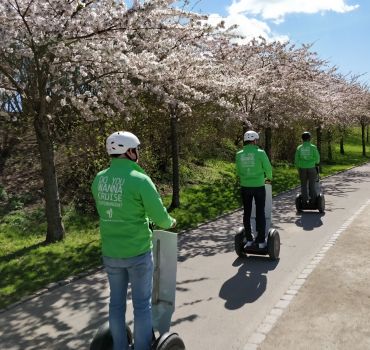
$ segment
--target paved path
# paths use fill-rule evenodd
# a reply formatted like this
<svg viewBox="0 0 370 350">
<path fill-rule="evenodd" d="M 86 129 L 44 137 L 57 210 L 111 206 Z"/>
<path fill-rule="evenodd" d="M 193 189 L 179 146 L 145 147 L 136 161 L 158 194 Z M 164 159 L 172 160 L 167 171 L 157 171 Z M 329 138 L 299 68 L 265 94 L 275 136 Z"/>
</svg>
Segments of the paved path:
<svg viewBox="0 0 370 350">
<path fill-rule="evenodd" d="M 238 211 L 186 233 L 180 237 L 176 310 L 173 316 L 172 330 L 178 332 L 184 340 L 188 350 L 225 349 L 247 350 L 252 349 L 274 349 L 280 335 L 284 333 L 287 344 L 281 341 L 281 349 L 298 349 L 297 342 L 289 331 L 290 321 L 304 333 L 311 327 L 312 333 L 316 333 L 320 326 L 314 327 L 316 321 L 298 314 L 294 309 L 307 292 L 305 306 L 314 313 L 307 303 L 322 294 L 322 289 L 341 282 L 332 276 L 332 280 L 320 277 L 315 290 L 309 290 L 310 282 L 336 250 L 347 235 L 344 230 L 355 217 L 367 219 L 363 224 L 369 228 L 370 220 L 367 204 L 370 192 L 370 163 L 329 178 L 323 182 L 327 206 L 325 214 L 314 212 L 296 215 L 294 205 L 295 191 L 291 191 L 274 198 L 273 223 L 280 233 L 282 242 L 280 260 L 274 263 L 263 257 L 251 257 L 243 260 L 236 257 L 233 245 L 234 230 L 242 223 L 242 212 Z M 96 329 L 107 317 L 108 292 L 104 272 L 100 272 L 35 298 L 0 315 L 0 349 L 16 350 L 21 349 L 88 349 L 88 344 Z M 354 246 L 353 250 L 345 249 L 339 254 L 348 261 L 358 261 L 353 264 L 345 264 L 337 268 L 366 281 L 365 274 L 358 274 L 358 266 L 364 267 L 367 260 L 353 252 L 362 249 Z M 351 284 L 346 285 L 348 295 L 353 294 L 353 300 L 364 306 L 369 305 L 369 299 Z M 349 328 L 354 337 L 366 337 L 359 327 Z M 360 247 L 370 247 L 368 235 L 362 235 Z M 289 320 L 289 316 L 304 320 L 300 329 L 299 322 Z M 331 349 L 327 347 L 309 346 L 310 349 Z M 320 306 L 315 306 L 316 316 L 320 317 Z M 369 325 L 368 319 L 360 319 L 356 324 L 362 321 Z M 335 294 L 328 293 L 328 298 L 336 298 Z M 355 349 L 359 343 L 355 342 L 351 347 Z M 340 327 L 333 322 L 333 329 Z M 363 317 L 368 312 L 360 312 Z M 363 248 L 364 253 L 370 249 Z M 343 349 L 337 346 L 332 349 Z M 338 316 L 337 321 L 343 318 Z"/>
<path fill-rule="evenodd" d="M 308 350 L 317 349 L 336 350 L 340 349 L 365 350 L 370 349 L 370 261 L 369 257 L 370 243 L 370 200 L 368 200 L 353 217 L 348 219 L 316 256 L 318 262 L 313 262 L 312 266 L 300 276 L 306 280 L 295 297 L 291 300 L 289 296 L 295 295 L 287 293 L 288 305 L 280 318 L 267 318 L 265 323 L 267 338 L 258 346 L 249 346 L 250 349 L 273 350 Z M 283 309 L 275 308 L 275 315 L 279 315 Z M 270 324 L 273 328 L 269 333 Z"/>
</svg>

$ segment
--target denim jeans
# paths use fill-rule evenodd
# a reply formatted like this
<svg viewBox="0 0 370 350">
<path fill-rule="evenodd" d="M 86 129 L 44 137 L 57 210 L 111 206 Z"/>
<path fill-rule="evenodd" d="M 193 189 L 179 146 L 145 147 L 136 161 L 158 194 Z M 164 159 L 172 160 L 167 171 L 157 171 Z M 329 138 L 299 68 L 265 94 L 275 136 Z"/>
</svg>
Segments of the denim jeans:
<svg viewBox="0 0 370 350">
<path fill-rule="evenodd" d="M 251 232 L 251 223 L 250 223 L 252 208 L 253 199 L 255 200 L 256 212 L 256 229 L 257 233 L 256 242 L 261 243 L 265 242 L 265 229 L 266 225 L 265 212 L 265 202 L 266 194 L 265 185 L 260 187 L 241 187 L 241 195 L 244 209 L 243 222 L 246 238 L 248 241 L 252 241 L 253 239 Z"/>
<path fill-rule="evenodd" d="M 109 317 L 109 323 L 114 345 L 112 350 L 128 350 L 128 345 L 125 327 L 126 300 L 127 296 L 128 283 L 130 282 L 131 286 L 133 307 L 134 311 L 134 338 L 135 350 L 150 350 L 152 338 L 152 325 L 151 302 L 152 289 L 153 267 L 153 261 L 152 252 L 150 251 L 140 256 L 124 259 L 103 257 L 105 268 L 108 275 L 110 290 Z"/>
</svg>

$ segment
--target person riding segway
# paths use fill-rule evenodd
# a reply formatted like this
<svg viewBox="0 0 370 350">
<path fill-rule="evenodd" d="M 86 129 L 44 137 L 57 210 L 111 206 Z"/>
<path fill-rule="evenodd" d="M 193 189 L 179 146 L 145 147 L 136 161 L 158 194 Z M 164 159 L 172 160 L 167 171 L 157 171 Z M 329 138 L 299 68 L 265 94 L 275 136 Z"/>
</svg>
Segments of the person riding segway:
<svg viewBox="0 0 370 350">
<path fill-rule="evenodd" d="M 151 302 L 153 277 L 152 232 L 149 226 L 149 219 L 162 228 L 173 228 L 177 221 L 168 214 L 152 181 L 138 164 L 139 155 L 138 148 L 141 141 L 133 134 L 126 131 L 119 131 L 110 135 L 106 141 L 107 152 L 111 157 L 110 167 L 98 173 L 93 181 L 92 190 L 100 220 L 100 233 L 102 244 L 103 261 L 108 277 L 110 289 L 109 318 L 109 327 L 113 340 L 113 350 L 129 350 L 128 338 L 124 331 L 126 324 L 125 320 L 127 289 L 130 281 L 134 313 L 134 343 L 137 350 L 151 350 L 153 332 L 152 317 L 152 306 Z"/>
<path fill-rule="evenodd" d="M 320 184 L 319 171 L 320 155 L 316 146 L 310 142 L 311 140 L 311 135 L 308 131 L 302 132 L 302 144 L 297 147 L 295 154 L 295 165 L 298 170 L 301 184 L 301 194 L 298 194 L 296 198 L 296 208 L 298 212 L 300 212 L 305 209 L 319 209 L 320 213 L 324 211 L 325 203 L 324 197 L 320 192 Z"/>
<path fill-rule="evenodd" d="M 177 332 L 170 332 L 171 320 L 172 315 L 175 309 L 177 258 L 177 233 L 158 230 L 153 230 L 153 253 L 154 267 L 152 300 L 152 316 L 153 326 L 151 350 L 185 350 L 185 344 Z M 113 350 L 113 339 L 109 327 L 109 322 L 105 322 L 98 330 L 93 339 L 90 345 L 90 350 Z M 126 329 L 121 330 L 123 334 L 126 334 L 128 343 L 131 349 L 138 349 L 135 346 L 132 332 L 127 322 Z"/>
<path fill-rule="evenodd" d="M 237 174 L 240 180 L 241 190 L 241 196 L 243 204 L 243 227 L 240 228 L 235 238 L 235 249 L 238 256 L 243 257 L 248 253 L 264 255 L 269 254 L 271 258 L 276 259 L 278 258 L 280 247 L 280 239 L 278 233 L 275 229 L 270 229 L 271 219 L 271 211 L 272 193 L 271 189 L 272 169 L 270 162 L 264 150 L 260 149 L 257 144 L 259 137 L 257 132 L 250 130 L 244 134 L 244 144 L 243 149 L 236 153 L 236 168 Z"/>
</svg>

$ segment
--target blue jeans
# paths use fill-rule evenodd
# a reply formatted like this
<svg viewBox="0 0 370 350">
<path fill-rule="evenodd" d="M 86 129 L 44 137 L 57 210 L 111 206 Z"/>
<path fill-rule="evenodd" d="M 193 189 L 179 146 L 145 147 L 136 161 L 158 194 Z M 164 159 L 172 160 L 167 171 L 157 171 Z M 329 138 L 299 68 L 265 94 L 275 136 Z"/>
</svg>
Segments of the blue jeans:
<svg viewBox="0 0 370 350">
<path fill-rule="evenodd" d="M 129 281 L 131 285 L 133 307 L 134 309 L 134 338 L 135 350 L 150 350 L 152 338 L 152 324 L 151 301 L 152 289 L 153 267 L 153 259 L 151 250 L 140 256 L 124 259 L 103 257 L 105 268 L 108 275 L 110 290 L 109 317 L 109 323 L 114 345 L 112 350 L 128 350 L 128 345 L 125 324 L 126 302 L 128 285 Z"/>
</svg>

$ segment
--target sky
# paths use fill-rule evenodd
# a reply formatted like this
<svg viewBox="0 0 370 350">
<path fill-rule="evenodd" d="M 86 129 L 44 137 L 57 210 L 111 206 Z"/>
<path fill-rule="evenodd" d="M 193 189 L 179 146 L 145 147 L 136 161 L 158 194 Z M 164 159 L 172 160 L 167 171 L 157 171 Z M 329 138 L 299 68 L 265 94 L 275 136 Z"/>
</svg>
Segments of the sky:
<svg viewBox="0 0 370 350">
<path fill-rule="evenodd" d="M 370 86 L 370 0 L 191 0 L 189 5 L 192 11 L 209 15 L 209 21 L 214 24 L 223 19 L 227 25 L 237 24 L 239 33 L 244 35 L 247 39 L 252 37 L 261 35 L 269 40 L 289 41 L 299 46 L 303 44 L 313 44 L 311 50 L 317 52 L 319 57 L 328 61 L 330 66 L 337 66 L 340 73 L 348 76 L 361 75 L 359 81 Z"/>
</svg>

